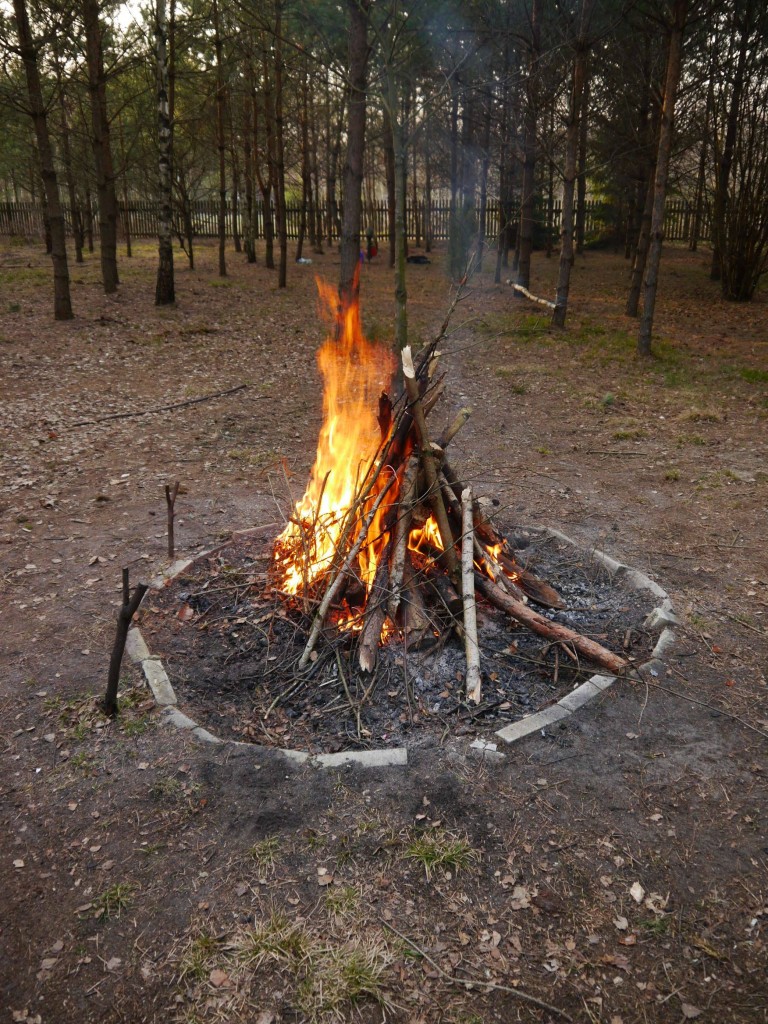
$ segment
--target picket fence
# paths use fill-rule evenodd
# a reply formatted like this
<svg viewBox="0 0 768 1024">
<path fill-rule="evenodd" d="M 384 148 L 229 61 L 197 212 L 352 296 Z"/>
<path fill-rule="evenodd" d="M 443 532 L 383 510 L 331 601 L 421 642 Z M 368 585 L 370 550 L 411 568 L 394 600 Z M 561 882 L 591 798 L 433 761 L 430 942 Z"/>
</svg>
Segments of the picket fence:
<svg viewBox="0 0 768 1024">
<path fill-rule="evenodd" d="M 423 240 L 428 229 L 433 242 L 445 241 L 449 237 L 451 210 L 448 204 L 433 204 L 428 211 L 424 203 L 408 203 L 406 214 L 406 230 L 409 241 Z M 38 238 L 44 235 L 43 209 L 38 202 L 0 202 L 0 235 Z M 626 213 L 611 204 L 591 200 L 586 202 L 585 233 L 589 240 L 617 238 L 622 234 Z M 149 200 L 120 204 L 120 231 L 123 236 L 127 229 L 133 239 L 157 236 L 157 205 Z M 692 206 L 684 199 L 672 198 L 667 201 L 665 217 L 665 238 L 670 241 L 690 241 L 695 219 Z M 218 236 L 219 203 L 214 199 L 199 199 L 190 204 L 195 237 L 209 238 Z M 377 238 L 382 239 L 388 235 L 388 207 L 386 201 L 365 205 L 363 215 L 365 228 L 371 227 Z M 486 238 L 498 237 L 503 222 L 499 201 L 489 201 L 486 213 Z M 231 201 L 227 206 L 225 223 L 227 237 L 232 239 L 235 229 L 242 236 L 244 229 L 244 209 L 238 205 L 236 218 Z M 287 205 L 287 231 L 289 240 L 298 240 L 303 212 L 301 204 Z M 537 209 L 536 219 L 539 242 L 545 242 L 549 217 L 545 203 Z M 254 229 L 257 239 L 265 236 L 265 213 L 262 203 L 257 202 L 254 209 Z M 329 219 L 324 204 L 320 210 L 325 238 L 338 239 L 336 227 Z M 559 236 L 562 210 L 560 200 L 553 204 L 551 229 L 555 240 Z M 699 239 L 710 238 L 710 217 L 705 212 L 699 227 Z M 98 216 L 95 207 L 87 219 L 94 236 L 98 238 Z M 64 213 L 68 234 L 72 232 L 71 210 L 65 204 Z M 519 211 L 513 209 L 513 221 Z M 180 221 L 175 224 L 180 234 Z"/>
</svg>

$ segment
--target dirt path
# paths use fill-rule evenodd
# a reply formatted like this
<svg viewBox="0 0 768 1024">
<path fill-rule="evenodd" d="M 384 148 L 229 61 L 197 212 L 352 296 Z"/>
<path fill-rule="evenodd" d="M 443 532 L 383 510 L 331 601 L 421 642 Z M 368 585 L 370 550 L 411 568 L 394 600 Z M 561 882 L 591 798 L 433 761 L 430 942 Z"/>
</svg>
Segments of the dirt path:
<svg viewBox="0 0 768 1024">
<path fill-rule="evenodd" d="M 177 536 L 181 553 L 192 553 L 245 526 L 280 520 L 287 506 L 283 465 L 295 496 L 302 492 L 320 420 L 314 353 L 323 332 L 315 315 L 313 271 L 336 277 L 334 254 L 294 270 L 282 294 L 265 268 L 230 261 L 230 278 L 216 278 L 213 250 L 201 249 L 201 270 L 179 273 L 179 308 L 160 312 L 151 305 L 153 254 L 149 246 L 124 265 L 119 298 L 101 296 L 94 259 L 74 271 L 76 321 L 62 325 L 50 320 L 47 261 L 29 247 L 0 247 L 0 586 L 3 736 L 0 948 L 0 1003 L 6 1019 L 54 1024 L 88 1021 L 247 1021 L 262 1024 L 319 1019 L 470 1023 L 558 1019 L 514 995 L 524 991 L 584 1022 L 767 1021 L 765 970 L 768 909 L 766 804 L 768 567 L 763 544 L 768 502 L 768 311 L 765 303 L 723 307 L 695 254 L 668 252 L 660 310 L 660 357 L 649 366 L 635 362 L 628 320 L 618 315 L 625 264 L 612 254 L 590 254 L 575 266 L 573 318 L 565 335 L 551 334 L 541 313 L 484 273 L 460 308 L 444 356 L 450 371 L 444 418 L 468 402 L 476 409 L 453 454 L 466 479 L 502 501 L 505 523 L 550 525 L 641 568 L 669 591 L 685 623 L 666 671 L 649 686 L 621 684 L 563 726 L 511 749 L 503 762 L 480 763 L 438 747 L 415 753 L 407 770 L 324 772 L 287 768 L 280 756 L 206 747 L 161 727 L 142 690 L 131 690 L 118 726 L 104 724 L 93 705 L 103 689 L 123 564 L 137 581 L 164 563 L 164 484 L 181 480 Z M 447 304 L 447 288 L 438 260 L 409 270 L 410 322 L 413 338 L 431 338 Z M 362 296 L 368 332 L 385 337 L 391 317 L 390 270 L 365 267 Z M 240 393 L 163 413 L 87 424 L 109 414 L 152 409 L 242 385 Z M 556 267 L 538 259 L 533 291 L 551 289 Z M 139 682 L 126 666 L 126 688 Z"/>
</svg>

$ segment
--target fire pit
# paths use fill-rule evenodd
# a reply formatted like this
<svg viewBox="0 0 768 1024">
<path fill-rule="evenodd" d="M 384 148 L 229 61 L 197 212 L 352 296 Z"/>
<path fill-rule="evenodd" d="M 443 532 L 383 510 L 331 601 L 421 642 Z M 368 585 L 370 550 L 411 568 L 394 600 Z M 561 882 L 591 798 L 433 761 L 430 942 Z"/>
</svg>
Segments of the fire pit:
<svg viewBox="0 0 768 1024">
<path fill-rule="evenodd" d="M 356 302 L 339 308 L 336 291 L 321 285 L 320 291 L 333 322 L 318 358 L 324 381 L 324 418 L 309 484 L 281 532 L 255 531 L 198 560 L 155 598 L 143 620 L 154 653 L 163 655 L 175 690 L 198 721 L 218 736 L 314 753 L 440 742 L 450 735 L 489 735 L 566 697 L 598 666 L 614 676 L 643 660 L 656 642 L 645 621 L 654 603 L 652 581 L 621 581 L 604 563 L 541 531 L 531 530 L 506 538 L 495 522 L 493 500 L 477 499 L 460 481 L 445 452 L 470 413 L 462 409 L 434 442 L 426 424 L 445 387 L 438 368 L 440 337 L 414 359 L 403 351 L 401 384 L 394 381 L 397 363 L 390 349 L 364 339 Z"/>
</svg>

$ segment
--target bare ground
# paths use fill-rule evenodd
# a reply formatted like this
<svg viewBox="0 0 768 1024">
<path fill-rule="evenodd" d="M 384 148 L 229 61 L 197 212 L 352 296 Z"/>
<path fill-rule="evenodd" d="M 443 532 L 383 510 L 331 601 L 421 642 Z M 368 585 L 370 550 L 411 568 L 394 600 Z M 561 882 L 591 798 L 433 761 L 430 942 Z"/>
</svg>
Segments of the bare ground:
<svg viewBox="0 0 768 1024">
<path fill-rule="evenodd" d="M 179 552 L 193 553 L 246 526 L 281 521 L 288 505 L 283 467 L 297 496 L 312 462 L 320 412 L 314 353 L 323 333 L 315 313 L 313 271 L 336 278 L 335 253 L 292 270 L 289 289 L 277 291 L 272 273 L 230 257 L 230 277 L 217 279 L 213 249 L 201 248 L 199 271 L 178 270 L 178 308 L 158 311 L 152 306 L 154 254 L 148 245 L 122 264 L 123 284 L 115 300 L 101 295 L 96 259 L 74 269 L 75 322 L 52 323 L 48 261 L 30 246 L 0 248 L 1 485 L 0 536 L 3 762 L 0 846 L 0 988 L 3 1019 L 34 1022 L 247 1021 L 262 1024 L 326 1019 L 464 1024 L 571 1019 L 585 1022 L 766 1021 L 768 691 L 766 687 L 768 314 L 764 297 L 749 306 L 723 305 L 706 276 L 706 256 L 668 251 L 660 300 L 658 358 L 646 365 L 633 357 L 633 324 L 620 314 L 626 264 L 615 254 L 592 253 L 576 262 L 569 330 L 552 334 L 543 313 L 482 273 L 459 308 L 444 354 L 450 372 L 444 417 L 468 402 L 476 409 L 453 454 L 465 478 L 502 501 L 506 525 L 550 525 L 641 568 L 669 591 L 684 622 L 664 673 L 643 684 L 621 683 L 561 727 L 509 749 L 503 762 L 479 762 L 440 746 L 414 752 L 407 770 L 325 772 L 287 767 L 279 755 L 205 746 L 163 727 L 127 663 L 122 716 L 108 725 L 94 707 L 104 685 L 123 564 L 137 581 L 164 564 L 164 485 L 179 479 Z M 433 337 L 448 303 L 440 257 L 408 271 L 413 338 Z M 392 314 L 390 270 L 377 264 L 364 271 L 362 297 L 368 332 L 387 338 Z M 146 411 L 244 384 L 244 392 L 171 411 L 91 423 L 110 414 Z M 556 267 L 539 256 L 532 290 L 550 292 Z M 552 1006 L 547 1010 L 520 999 L 522 992 Z"/>
</svg>

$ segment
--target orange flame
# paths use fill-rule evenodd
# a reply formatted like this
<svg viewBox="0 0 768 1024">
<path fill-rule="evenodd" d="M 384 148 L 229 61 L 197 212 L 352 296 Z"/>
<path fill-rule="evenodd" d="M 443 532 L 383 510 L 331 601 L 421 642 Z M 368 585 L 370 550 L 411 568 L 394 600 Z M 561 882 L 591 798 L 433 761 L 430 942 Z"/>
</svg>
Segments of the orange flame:
<svg viewBox="0 0 768 1024">
<path fill-rule="evenodd" d="M 395 356 L 385 344 L 369 341 L 363 336 L 358 298 L 342 304 L 334 287 L 316 279 L 320 298 L 334 326 L 318 353 L 318 363 L 323 379 L 323 421 L 318 440 L 315 462 L 305 494 L 296 506 L 291 521 L 276 542 L 275 556 L 281 589 L 292 594 L 300 592 L 330 567 L 347 515 L 354 505 L 361 486 L 376 456 L 381 440 L 381 434 L 375 412 L 381 391 L 388 389 L 395 366 Z M 379 529 L 374 521 L 358 558 L 361 580 L 369 590 L 375 576 Z M 377 516 L 380 523 L 387 500 L 396 500 L 396 487 L 378 511 Z M 356 532 L 366 510 L 359 508 Z"/>
</svg>

